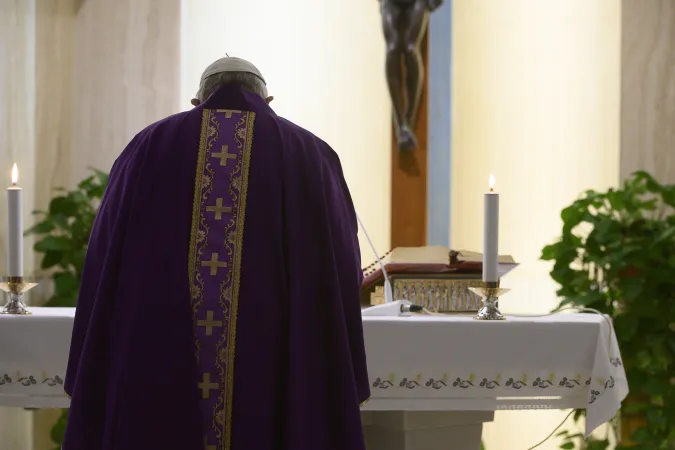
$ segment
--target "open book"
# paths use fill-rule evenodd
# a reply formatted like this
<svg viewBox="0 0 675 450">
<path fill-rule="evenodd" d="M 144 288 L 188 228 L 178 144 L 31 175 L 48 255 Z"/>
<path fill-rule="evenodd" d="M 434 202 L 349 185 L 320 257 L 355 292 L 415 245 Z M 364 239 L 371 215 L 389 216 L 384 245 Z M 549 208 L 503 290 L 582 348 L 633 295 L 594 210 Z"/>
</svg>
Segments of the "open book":
<svg viewBox="0 0 675 450">
<path fill-rule="evenodd" d="M 400 296 L 427 307 L 429 302 L 438 302 L 440 310 L 453 310 L 472 311 L 479 308 L 479 299 L 467 289 L 480 282 L 482 275 L 482 254 L 466 250 L 454 251 L 442 246 L 428 246 L 424 247 L 398 247 L 384 255 L 381 259 L 391 281 L 395 296 Z M 384 280 L 380 264 L 376 261 L 363 269 L 364 277 L 361 294 L 363 304 L 380 304 L 379 296 Z M 498 269 L 500 277 L 505 276 L 518 265 L 510 255 L 498 256 Z M 463 308 L 450 307 L 458 302 L 463 303 Z"/>
</svg>

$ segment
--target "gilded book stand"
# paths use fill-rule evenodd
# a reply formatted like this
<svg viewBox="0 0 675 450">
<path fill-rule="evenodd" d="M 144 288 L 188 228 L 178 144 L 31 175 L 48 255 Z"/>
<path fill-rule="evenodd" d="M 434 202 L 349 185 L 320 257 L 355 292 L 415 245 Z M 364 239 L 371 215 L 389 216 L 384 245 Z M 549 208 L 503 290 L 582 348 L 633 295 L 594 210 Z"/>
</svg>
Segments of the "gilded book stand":
<svg viewBox="0 0 675 450">
<path fill-rule="evenodd" d="M 482 287 L 482 254 L 468 251 L 455 251 L 442 247 L 399 247 L 387 253 L 381 258 L 391 282 L 395 300 L 406 300 L 435 312 L 446 313 L 475 313 L 482 307 L 482 298 L 469 289 Z M 364 279 L 361 291 L 361 306 L 370 306 L 384 303 L 384 278 L 379 263 L 375 262 L 363 269 Z M 518 264 L 509 256 L 499 256 L 499 269 L 501 277 L 511 271 Z"/>
</svg>

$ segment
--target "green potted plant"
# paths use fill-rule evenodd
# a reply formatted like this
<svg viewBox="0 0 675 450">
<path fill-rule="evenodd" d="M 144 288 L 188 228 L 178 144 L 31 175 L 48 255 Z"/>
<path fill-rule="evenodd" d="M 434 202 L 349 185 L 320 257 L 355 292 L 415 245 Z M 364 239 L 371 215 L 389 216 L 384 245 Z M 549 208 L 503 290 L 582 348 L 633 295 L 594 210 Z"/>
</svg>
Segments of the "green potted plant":
<svg viewBox="0 0 675 450">
<path fill-rule="evenodd" d="M 54 292 L 44 306 L 74 307 L 76 304 L 87 247 L 96 213 L 108 181 L 108 174 L 94 169 L 92 175 L 80 182 L 74 190 L 68 191 L 62 188 L 56 189 L 59 194 L 51 200 L 48 211 L 34 211 L 39 218 L 38 222 L 24 234 L 36 236 L 35 251 L 42 256 L 41 269 L 49 272 L 54 284 Z M 51 431 L 51 438 L 57 446 L 55 450 L 61 449 L 67 418 L 68 409 L 64 409 Z"/>
<path fill-rule="evenodd" d="M 630 387 L 630 393 L 621 409 L 621 432 L 619 449 L 634 448 L 649 450 L 675 450 L 675 212 L 675 185 L 662 185 L 646 172 L 637 172 L 624 182 L 620 189 L 610 189 L 605 192 L 588 191 L 560 213 L 563 222 L 562 237 L 542 250 L 542 259 L 555 262 L 550 276 L 561 286 L 557 293 L 562 299 L 557 309 L 569 306 L 594 308 L 612 317 Z M 579 435 L 562 432 L 565 440 L 561 448 L 605 449 L 609 447 L 609 440 L 584 442 Z M 578 411 L 574 418 L 580 419 L 584 412 Z"/>
</svg>

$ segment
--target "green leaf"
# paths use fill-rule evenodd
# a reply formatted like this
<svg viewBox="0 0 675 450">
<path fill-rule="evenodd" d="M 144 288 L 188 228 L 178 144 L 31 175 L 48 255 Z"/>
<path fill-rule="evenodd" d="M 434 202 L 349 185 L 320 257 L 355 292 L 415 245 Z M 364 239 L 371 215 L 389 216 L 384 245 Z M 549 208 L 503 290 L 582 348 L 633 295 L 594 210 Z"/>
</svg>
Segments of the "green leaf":
<svg viewBox="0 0 675 450">
<path fill-rule="evenodd" d="M 44 253 L 48 251 L 63 251 L 70 250 L 71 246 L 71 242 L 67 238 L 59 236 L 47 236 L 35 243 L 34 248 L 35 251 Z"/>
<path fill-rule="evenodd" d="M 64 255 L 64 251 L 55 251 L 49 250 L 51 251 L 46 251 L 44 256 L 42 260 L 41 267 L 44 270 L 52 268 L 60 264 L 63 259 Z"/>
<path fill-rule="evenodd" d="M 44 306 L 51 307 L 76 307 L 78 292 L 73 292 L 63 296 L 56 295 L 52 296 L 49 300 Z"/>
<path fill-rule="evenodd" d="M 551 244 L 553 245 L 548 245 L 542 249 L 540 259 L 546 261 L 553 260 L 557 258 L 559 244 Z"/>
<path fill-rule="evenodd" d="M 40 234 L 47 234 L 54 230 L 55 228 L 54 222 L 49 218 L 39 222 L 29 229 L 24 232 L 24 236 Z"/>
<path fill-rule="evenodd" d="M 586 415 L 586 410 L 584 409 L 576 409 L 573 415 L 573 419 L 575 423 L 578 422 L 581 417 L 585 417 Z"/>
<path fill-rule="evenodd" d="M 59 296 L 65 296 L 72 295 L 73 292 L 77 292 L 79 288 L 79 279 L 71 273 L 59 273 L 54 275 L 55 290 L 55 294 Z"/>
<path fill-rule="evenodd" d="M 585 206 L 575 203 L 562 210 L 561 214 L 561 218 L 566 228 L 570 230 L 576 225 L 580 223 L 586 211 Z"/>
<path fill-rule="evenodd" d="M 637 332 L 639 325 L 639 318 L 634 315 L 625 315 L 620 315 L 614 319 L 614 325 L 615 331 L 617 335 L 621 335 L 621 338 L 627 341 L 633 338 Z"/>
<path fill-rule="evenodd" d="M 575 448 L 575 444 L 572 442 L 568 442 L 561 444 L 559 448 L 565 450 L 571 450 Z"/>
<path fill-rule="evenodd" d="M 86 258 L 86 244 L 84 248 L 80 249 L 73 253 L 72 258 L 72 264 L 75 269 L 77 274 L 81 274 L 84 267 L 85 262 Z"/>
<path fill-rule="evenodd" d="M 607 440 L 593 440 L 589 439 L 586 443 L 586 450 L 605 450 L 609 448 L 611 443 Z"/>
<path fill-rule="evenodd" d="M 622 294 L 623 299 L 631 301 L 634 301 L 640 298 L 643 290 L 645 281 L 643 277 L 639 277 L 622 277 L 618 283 L 618 287 Z"/>
<path fill-rule="evenodd" d="M 49 210 L 49 214 L 53 216 L 59 215 L 63 215 L 67 217 L 71 217 L 76 215 L 78 211 L 78 207 L 77 203 L 70 198 L 61 196 L 62 197 L 55 197 L 50 203 Z"/>
<path fill-rule="evenodd" d="M 641 444 L 647 443 L 650 439 L 650 433 L 648 429 L 646 428 L 641 428 L 637 430 L 630 437 L 632 441 L 636 443 Z"/>
<path fill-rule="evenodd" d="M 51 438 L 54 443 L 59 446 L 58 449 L 62 445 L 65 435 L 66 428 L 68 416 L 68 409 L 63 409 L 59 418 L 56 423 L 51 430 L 50 435 Z"/>
<path fill-rule="evenodd" d="M 62 214 L 56 214 L 52 216 L 51 217 L 51 221 L 52 220 L 54 224 L 63 230 L 68 230 L 69 228 L 69 222 L 68 217 Z"/>
</svg>

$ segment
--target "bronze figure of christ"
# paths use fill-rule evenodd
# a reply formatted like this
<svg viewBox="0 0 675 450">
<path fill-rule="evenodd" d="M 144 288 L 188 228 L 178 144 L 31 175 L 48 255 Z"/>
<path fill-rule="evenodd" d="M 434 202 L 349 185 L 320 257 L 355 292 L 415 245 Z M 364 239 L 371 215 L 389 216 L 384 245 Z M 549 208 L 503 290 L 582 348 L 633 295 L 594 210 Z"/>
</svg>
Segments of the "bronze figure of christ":
<svg viewBox="0 0 675 450">
<path fill-rule="evenodd" d="M 386 46 L 386 71 L 387 81 L 393 108 L 393 117 L 399 151 L 410 151 L 417 148 L 417 140 L 414 130 L 419 110 L 424 77 L 424 66 L 420 50 L 420 45 L 424 32 L 429 14 L 442 5 L 443 0 L 380 0 L 383 25 Z"/>
</svg>

